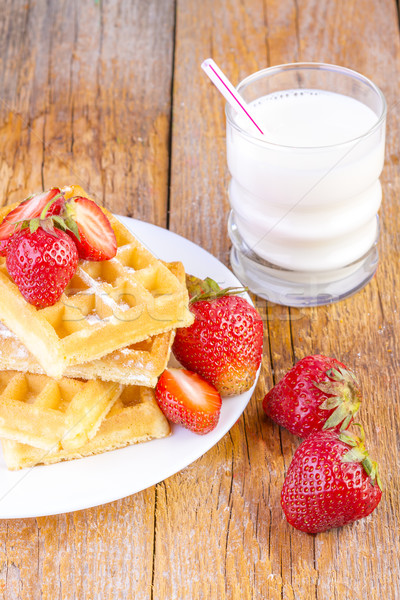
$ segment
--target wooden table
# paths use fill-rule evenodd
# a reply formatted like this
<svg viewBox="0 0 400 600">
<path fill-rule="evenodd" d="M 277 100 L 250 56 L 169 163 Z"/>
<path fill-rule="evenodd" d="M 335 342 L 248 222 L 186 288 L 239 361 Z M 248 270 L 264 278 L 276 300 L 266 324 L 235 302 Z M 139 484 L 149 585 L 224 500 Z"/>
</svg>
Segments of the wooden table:
<svg viewBox="0 0 400 600">
<path fill-rule="evenodd" d="M 399 98 L 400 54 L 398 14 L 395 0 L 98 0 L 16 0 L 2 3 L 0 26 L 1 61 L 0 90 L 0 197 L 3 203 L 19 201 L 32 191 L 73 182 L 81 184 L 109 209 L 168 228 L 196 242 L 228 265 L 229 243 L 226 228 L 228 211 L 224 103 L 200 69 L 201 60 L 212 55 L 235 83 L 254 70 L 288 61 L 323 61 L 351 67 L 372 78 L 385 93 L 388 104 L 387 151 L 383 175 L 384 199 L 381 211 L 381 260 L 378 274 L 368 286 L 351 299 L 330 306 L 310 309 L 290 309 L 256 300 L 265 323 L 265 353 L 259 385 L 243 416 L 219 444 L 189 467 L 150 489 L 107 505 L 58 516 L 1 521 L 0 590 L 6 599 L 152 599 L 157 600 L 234 599 L 371 600 L 400 598 L 399 528 L 399 346 L 400 338 L 397 284 L 400 280 L 398 219 L 399 175 Z M 350 526 L 313 536 L 297 532 L 284 520 L 279 501 L 284 475 L 299 440 L 265 418 L 260 404 L 265 393 L 295 361 L 313 352 L 333 355 L 352 366 L 359 375 L 364 392 L 363 421 L 373 456 L 379 460 L 386 493 L 375 514 Z"/>
</svg>

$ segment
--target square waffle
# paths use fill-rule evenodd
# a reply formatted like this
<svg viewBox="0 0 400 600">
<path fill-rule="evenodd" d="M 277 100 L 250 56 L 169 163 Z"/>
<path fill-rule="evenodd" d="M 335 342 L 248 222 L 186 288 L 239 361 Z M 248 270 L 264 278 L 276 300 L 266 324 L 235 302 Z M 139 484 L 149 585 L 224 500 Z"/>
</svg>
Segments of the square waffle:
<svg viewBox="0 0 400 600">
<path fill-rule="evenodd" d="M 150 336 L 192 324 L 193 317 L 188 308 L 188 295 L 186 289 L 161 261 L 156 258 L 112 215 L 105 211 L 115 232 L 118 246 L 116 257 L 105 262 L 79 261 L 76 272 L 58 302 L 52 306 L 39 309 L 26 302 L 8 273 L 4 257 L 0 261 L 0 319 L 21 341 L 35 357 L 47 375 L 57 378 L 61 377 L 68 366 L 92 361 L 123 347 L 146 339 Z M 11 205 L 0 210 L 0 222 L 15 205 Z M 70 188 L 69 195 L 82 194 L 80 188 Z"/>
<path fill-rule="evenodd" d="M 71 451 L 81 446 L 96 434 L 104 418 L 122 392 L 123 387 L 119 384 L 96 381 L 82 381 L 64 378 L 57 381 L 46 376 L 7 371 L 0 373 L 0 437 L 31 445 L 47 452 L 52 452 L 62 449 Z"/>
<path fill-rule="evenodd" d="M 87 439 L 81 446 L 72 448 L 58 447 L 46 452 L 37 447 L 7 439 L 1 439 L 5 460 L 8 468 L 14 470 L 26 467 L 31 467 L 41 464 L 49 464 L 71 459 L 79 458 L 100 453 L 156 438 L 166 437 L 171 433 L 169 424 L 156 403 L 153 390 L 137 386 L 127 386 L 112 407 L 102 422 L 97 432 L 91 439 Z"/>
<path fill-rule="evenodd" d="M 172 344 L 175 334 L 175 329 L 171 331 L 153 336 L 143 341 L 115 351 L 99 359 L 82 364 L 68 367 L 65 371 L 66 377 L 87 379 L 85 380 L 98 379 L 122 383 L 126 385 L 140 385 L 148 387 L 155 387 L 159 376 L 167 366 Z M 15 370 L 32 373 L 44 373 L 43 369 L 33 355 L 28 351 L 15 334 L 0 323 L 0 370 Z M 179 281 L 183 284 L 185 280 L 185 275 L 182 263 L 166 263 L 169 270 L 175 274 Z"/>
</svg>

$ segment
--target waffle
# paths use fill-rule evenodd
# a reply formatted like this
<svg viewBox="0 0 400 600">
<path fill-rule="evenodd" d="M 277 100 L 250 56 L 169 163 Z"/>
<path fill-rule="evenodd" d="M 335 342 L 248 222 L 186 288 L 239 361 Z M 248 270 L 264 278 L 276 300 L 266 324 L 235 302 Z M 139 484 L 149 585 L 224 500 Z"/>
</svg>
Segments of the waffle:
<svg viewBox="0 0 400 600">
<path fill-rule="evenodd" d="M 102 262 L 80 261 L 75 274 L 66 288 L 60 300 L 52 306 L 40 309 L 26 302 L 8 273 L 3 257 L 0 261 L 0 319 L 21 341 L 35 357 L 46 374 L 59 379 L 68 366 L 89 362 L 126 346 L 146 339 L 150 336 L 192 324 L 193 317 L 188 308 L 188 295 L 186 289 L 161 261 L 155 258 L 113 215 L 105 211 L 115 232 L 118 246 L 116 258 Z M 11 205 L 0 210 L 0 222 L 8 212 L 17 205 Z M 69 188 L 68 196 L 83 194 L 78 187 Z"/>
<path fill-rule="evenodd" d="M 0 372 L 0 437 L 31 445 L 47 452 L 53 452 L 59 449 L 73 451 L 95 436 L 104 418 L 122 392 L 123 387 L 118 384 L 95 381 L 88 382 L 64 378 L 57 381 L 43 375 L 25 374 L 13 371 Z"/>
<path fill-rule="evenodd" d="M 127 385 L 140 385 L 148 387 L 155 387 L 159 376 L 167 366 L 173 340 L 175 335 L 175 330 L 174 330 L 151 337 L 146 340 L 115 351 L 99 359 L 84 364 L 67 367 L 65 371 L 65 377 L 80 378 L 88 380 L 95 379 L 118 382 Z M 15 370 L 24 372 L 44 374 L 44 370 L 35 358 L 12 332 L 0 323 L 0 370 Z M 175 274 L 179 281 L 183 283 L 185 279 L 184 269 L 182 263 L 166 263 L 167 267 Z"/>
<path fill-rule="evenodd" d="M 58 448 L 45 452 L 39 448 L 7 439 L 2 440 L 3 453 L 8 468 L 14 470 L 26 467 L 31 467 L 41 464 L 49 464 L 71 459 L 79 458 L 100 453 L 156 438 L 167 437 L 170 433 L 170 426 L 156 403 L 153 390 L 137 386 L 127 386 L 102 422 L 96 434 L 85 442 L 80 447 L 68 448 Z"/>
</svg>

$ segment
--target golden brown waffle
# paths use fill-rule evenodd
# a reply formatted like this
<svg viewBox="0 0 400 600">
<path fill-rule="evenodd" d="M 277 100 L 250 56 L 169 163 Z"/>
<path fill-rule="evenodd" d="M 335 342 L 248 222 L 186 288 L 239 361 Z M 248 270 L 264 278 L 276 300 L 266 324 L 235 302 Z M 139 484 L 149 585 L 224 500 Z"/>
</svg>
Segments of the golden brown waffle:
<svg viewBox="0 0 400 600">
<path fill-rule="evenodd" d="M 140 385 L 148 387 L 155 387 L 159 376 L 167 366 L 172 344 L 175 334 L 175 329 L 171 331 L 151 337 L 146 340 L 115 351 L 99 359 L 79 365 L 70 366 L 65 371 L 65 377 L 89 379 L 100 379 L 106 381 L 113 381 L 129 385 Z M 35 358 L 12 332 L 0 323 L 0 370 L 16 370 L 31 373 L 44 373 L 43 369 Z M 175 274 L 179 281 L 183 283 L 185 279 L 184 269 L 182 263 L 166 263 L 167 267 Z"/>
<path fill-rule="evenodd" d="M 120 384 L 95 381 L 82 381 L 64 378 L 57 381 L 43 375 L 34 375 L 8 371 L 0 373 L 0 437 L 28 444 L 49 452 L 53 452 L 59 449 L 72 450 L 81 446 L 95 435 L 105 417 L 121 393 L 123 388 Z"/>
<path fill-rule="evenodd" d="M 82 364 L 68 367 L 63 376 L 73 378 L 81 378 L 87 380 L 100 379 L 104 381 L 111 381 L 127 385 L 142 385 L 148 387 L 155 387 L 159 376 L 167 366 L 172 344 L 175 334 L 175 330 L 150 337 L 146 340 L 115 351 L 97 360 Z M 34 356 L 30 353 L 13 333 L 0 323 L 0 370 L 13 370 L 30 373 L 44 374 L 44 371 Z"/>
<path fill-rule="evenodd" d="M 26 302 L 8 273 L 3 257 L 0 261 L 0 320 L 13 332 L 36 358 L 47 375 L 58 378 L 62 376 L 68 366 L 92 361 L 123 347 L 146 339 L 150 336 L 192 324 L 193 317 L 188 308 L 188 295 L 186 289 L 161 261 L 156 258 L 114 217 L 105 210 L 115 232 L 118 246 L 116 257 L 108 261 L 98 262 L 80 261 L 76 272 L 59 301 L 51 307 L 38 309 Z M 0 210 L 0 223 L 4 216 L 16 205 L 11 205 Z M 70 195 L 81 193 L 80 188 L 71 188 Z"/>
<path fill-rule="evenodd" d="M 170 433 L 170 426 L 156 403 L 153 390 L 137 386 L 128 386 L 124 390 L 103 421 L 96 435 L 79 447 L 71 448 L 64 448 L 45 452 L 41 449 L 23 443 L 2 439 L 3 454 L 8 468 L 14 470 L 26 467 L 31 467 L 41 464 L 49 464 L 66 460 L 84 457 L 100 453 L 156 438 L 167 437 Z"/>
</svg>

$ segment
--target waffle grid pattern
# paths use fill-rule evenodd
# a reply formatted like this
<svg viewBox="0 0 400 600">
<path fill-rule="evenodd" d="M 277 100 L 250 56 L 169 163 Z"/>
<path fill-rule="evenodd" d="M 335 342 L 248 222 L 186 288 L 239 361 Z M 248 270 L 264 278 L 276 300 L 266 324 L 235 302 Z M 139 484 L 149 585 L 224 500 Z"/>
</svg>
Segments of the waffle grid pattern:
<svg viewBox="0 0 400 600">
<path fill-rule="evenodd" d="M 8 274 L 4 258 L 0 263 L 0 319 L 21 341 L 37 359 L 46 374 L 57 378 L 63 375 L 67 366 L 79 364 L 94 360 L 130 344 L 144 340 L 150 336 L 171 330 L 177 327 L 190 325 L 193 319 L 188 307 L 188 297 L 186 289 L 166 266 L 141 245 L 119 221 L 107 213 L 117 237 L 118 248 L 116 257 L 108 261 L 100 262 L 82 261 L 59 302 L 50 307 L 38 309 L 26 302 Z M 12 207 L 6 207 L 0 214 L 1 220 Z"/>
<path fill-rule="evenodd" d="M 79 365 L 68 366 L 64 373 L 66 377 L 89 379 L 100 379 L 104 381 L 113 381 L 127 385 L 140 385 L 148 387 L 155 387 L 159 376 L 166 367 L 176 331 L 171 331 L 150 337 L 143 341 L 124 347 L 98 359 Z M 0 323 L 0 370 L 15 370 L 32 373 L 44 374 L 44 370 L 35 358 L 12 332 Z M 174 273 L 181 283 L 186 279 L 182 262 L 166 263 L 169 270 Z"/>
<path fill-rule="evenodd" d="M 95 435 L 104 418 L 122 392 L 122 388 L 119 384 L 96 381 L 85 381 L 63 378 L 57 381 L 42 375 L 27 374 L 10 371 L 0 372 L 0 436 L 5 438 L 35 446 L 50 453 L 62 448 L 71 450 L 80 446 Z"/>
<path fill-rule="evenodd" d="M 69 447 L 62 447 L 46 452 L 39 448 L 34 446 L 8 439 L 1 439 L 5 460 L 8 468 L 13 470 L 45 464 L 50 464 L 66 460 L 80 458 L 120 448 L 134 444 L 168 436 L 170 432 L 170 426 L 156 403 L 153 390 L 144 387 L 134 386 L 126 386 L 101 423 L 95 435 L 89 438 L 79 446 Z"/>
</svg>

